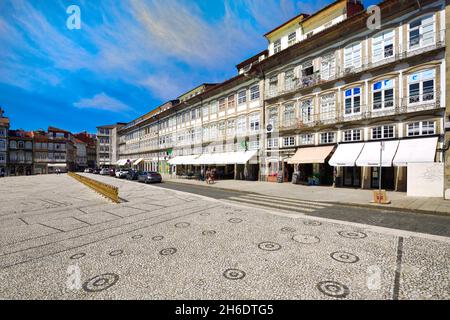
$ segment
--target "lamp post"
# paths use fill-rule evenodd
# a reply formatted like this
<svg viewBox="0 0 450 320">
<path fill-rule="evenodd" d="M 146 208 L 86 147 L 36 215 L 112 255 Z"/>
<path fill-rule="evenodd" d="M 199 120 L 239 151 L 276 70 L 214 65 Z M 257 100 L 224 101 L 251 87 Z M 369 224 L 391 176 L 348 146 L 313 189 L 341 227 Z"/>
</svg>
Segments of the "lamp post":
<svg viewBox="0 0 450 320">
<path fill-rule="evenodd" d="M 380 142 L 380 159 L 379 174 L 379 178 L 378 176 L 379 182 L 379 188 L 378 201 L 380 205 L 381 203 L 381 199 L 382 181 L 382 166 L 383 152 L 385 148 L 385 144 L 382 140 L 382 142 Z"/>
</svg>

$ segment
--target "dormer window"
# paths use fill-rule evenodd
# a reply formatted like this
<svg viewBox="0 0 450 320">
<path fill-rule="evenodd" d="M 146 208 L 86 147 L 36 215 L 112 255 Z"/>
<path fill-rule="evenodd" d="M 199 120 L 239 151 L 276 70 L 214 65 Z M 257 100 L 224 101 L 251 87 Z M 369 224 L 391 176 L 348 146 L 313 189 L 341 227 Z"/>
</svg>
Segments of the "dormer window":
<svg viewBox="0 0 450 320">
<path fill-rule="evenodd" d="M 274 42 L 274 54 L 275 54 L 281 51 L 281 39 L 278 39 L 278 40 Z"/>
<path fill-rule="evenodd" d="M 296 33 L 295 31 L 291 33 L 288 36 L 288 46 L 291 46 L 295 44 L 296 42 Z"/>
</svg>

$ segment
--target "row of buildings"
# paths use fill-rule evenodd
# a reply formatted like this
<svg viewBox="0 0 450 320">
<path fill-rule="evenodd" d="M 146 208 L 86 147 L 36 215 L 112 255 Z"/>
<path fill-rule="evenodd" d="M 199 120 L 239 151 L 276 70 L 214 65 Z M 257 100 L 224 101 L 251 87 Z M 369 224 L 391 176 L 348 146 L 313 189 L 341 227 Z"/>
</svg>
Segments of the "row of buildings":
<svg viewBox="0 0 450 320">
<path fill-rule="evenodd" d="M 64 172 L 69 171 L 78 171 L 89 167 L 92 168 L 96 167 L 97 159 L 97 141 L 96 136 L 85 132 L 74 134 L 67 131 L 53 127 L 48 127 L 47 131 L 42 130 L 30 131 L 10 129 L 10 121 L 8 117 L 4 116 L 4 112 L 0 107 L 0 176 L 13 176 L 54 173 L 58 171 Z"/>
<path fill-rule="evenodd" d="M 386 0 L 378 4 L 381 16 L 381 28 L 369 28 L 367 22 L 371 17 L 360 1 L 338 0 L 311 15 L 300 14 L 266 34 L 268 49 L 237 65 L 237 76 L 218 84 L 203 84 L 131 122 L 97 127 L 103 165 L 130 166 L 143 170 L 152 170 L 182 176 L 196 174 L 204 167 L 216 167 L 222 178 L 268 181 L 291 181 L 294 175 L 301 182 L 370 189 L 381 186 L 385 189 L 405 191 L 409 188 L 433 189 L 430 184 L 443 195 L 450 185 L 450 167 L 446 165 L 450 123 L 449 110 L 449 53 L 447 49 L 450 8 L 445 0 L 420 0 L 416 1 Z M 423 166 L 412 169 L 417 163 Z"/>
</svg>

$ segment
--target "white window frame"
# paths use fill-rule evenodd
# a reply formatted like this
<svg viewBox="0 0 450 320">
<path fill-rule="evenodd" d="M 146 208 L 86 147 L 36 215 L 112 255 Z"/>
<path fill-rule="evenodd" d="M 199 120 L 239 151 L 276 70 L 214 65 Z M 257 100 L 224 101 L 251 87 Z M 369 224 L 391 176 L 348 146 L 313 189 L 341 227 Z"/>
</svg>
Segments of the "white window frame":
<svg viewBox="0 0 450 320">
<path fill-rule="evenodd" d="M 300 137 L 300 144 L 303 145 L 309 145 L 314 144 L 314 135 L 312 134 L 302 134 Z"/>
<path fill-rule="evenodd" d="M 295 104 L 293 103 L 289 103 L 285 105 L 284 104 L 283 113 L 283 126 L 288 127 L 292 126 L 296 124 L 296 115 L 295 110 L 296 112 Z M 288 116 L 289 114 L 289 118 Z"/>
<path fill-rule="evenodd" d="M 260 98 L 260 91 L 259 84 L 257 84 L 250 87 L 250 101 L 259 100 Z"/>
<path fill-rule="evenodd" d="M 408 51 L 412 51 L 432 45 L 436 44 L 436 21 L 435 14 L 430 14 L 414 19 L 407 24 L 407 45 Z M 411 32 L 419 29 L 419 41 L 417 45 L 411 46 Z M 431 36 L 432 41 L 426 45 L 424 42 L 424 35 L 428 33 L 432 33 L 432 38 Z M 417 27 L 411 28 L 411 24 L 420 20 L 421 24 Z M 432 26 L 432 30 L 426 33 L 424 33 L 424 28 L 428 26 Z M 423 21 L 431 18 L 430 22 L 424 26 Z"/>
<path fill-rule="evenodd" d="M 288 36 L 288 46 L 290 46 L 294 45 L 297 41 L 297 33 L 298 32 L 295 31 L 291 32 Z"/>
<path fill-rule="evenodd" d="M 331 93 L 323 95 L 320 98 L 320 120 L 328 120 L 335 119 L 336 115 L 336 93 Z"/>
<path fill-rule="evenodd" d="M 342 141 L 344 142 L 361 141 L 362 141 L 362 129 L 349 129 L 351 130 L 347 130 L 343 131 Z"/>
<path fill-rule="evenodd" d="M 427 70 L 422 70 L 418 72 L 408 75 L 408 104 L 411 105 L 418 104 L 426 102 L 427 103 L 435 101 L 436 91 L 436 69 L 429 69 Z M 427 93 L 432 99 L 423 100 L 425 96 L 424 91 L 424 83 L 429 81 L 433 81 L 433 89 L 432 93 Z M 411 86 L 419 83 L 419 90 L 418 95 L 411 92 Z M 417 101 L 413 101 L 413 96 L 418 97 Z"/>
<path fill-rule="evenodd" d="M 362 46 L 361 42 L 356 42 L 351 44 L 344 48 L 344 68 L 357 68 L 361 67 L 362 63 Z"/>
<path fill-rule="evenodd" d="M 336 56 L 334 52 L 326 55 L 322 57 L 321 62 L 321 68 L 320 72 L 321 76 L 321 79 L 326 80 L 331 79 L 335 76 L 336 62 Z"/>
<path fill-rule="evenodd" d="M 382 126 L 372 127 L 371 130 L 371 140 L 375 140 L 392 139 L 396 137 L 396 126 L 394 125 L 384 125 Z M 381 130 L 380 134 L 381 133 L 380 137 L 375 137 L 374 134 L 374 130 L 378 130 L 379 129 Z M 386 134 L 390 132 L 392 132 L 392 136 Z"/>
<path fill-rule="evenodd" d="M 387 79 L 378 81 L 372 83 L 372 110 L 373 112 L 377 112 L 382 111 L 386 109 L 390 110 L 394 108 L 395 106 L 395 81 L 392 79 Z M 389 91 L 387 90 L 392 90 L 393 94 L 392 95 L 392 106 L 390 106 L 386 107 L 386 91 Z M 381 92 L 381 108 L 379 108 L 375 109 L 375 94 L 379 92 Z M 381 83 L 381 88 L 379 89 L 375 89 L 375 85 L 378 83 Z M 386 86 L 389 80 L 392 84 L 392 86 Z"/>
<path fill-rule="evenodd" d="M 412 122 L 407 124 L 407 136 L 410 137 L 434 135 L 436 134 L 436 121 L 419 121 L 415 122 Z"/>
<path fill-rule="evenodd" d="M 336 132 L 327 132 L 323 133 L 320 133 L 320 144 L 329 144 L 336 143 Z"/>
<path fill-rule="evenodd" d="M 246 103 L 247 101 L 247 91 L 245 88 L 244 90 L 240 90 L 238 93 L 238 105 L 241 105 Z"/>
<path fill-rule="evenodd" d="M 296 145 L 296 141 L 295 136 L 290 136 L 286 137 L 283 137 L 283 146 L 286 147 L 292 147 Z"/>
<path fill-rule="evenodd" d="M 396 52 L 395 47 L 395 29 L 390 29 L 392 30 L 386 30 L 372 37 L 372 62 L 376 62 L 395 56 Z M 386 56 L 386 51 L 387 53 L 386 47 L 390 45 L 392 45 L 392 54 L 388 56 Z M 382 47 L 378 50 L 381 50 L 380 55 L 376 57 L 376 45 L 379 45 L 378 44 Z M 387 36 L 391 34 L 391 36 Z"/>
<path fill-rule="evenodd" d="M 302 122 L 306 124 L 311 123 L 314 121 L 314 111 L 313 98 L 301 101 L 300 109 L 300 113 Z"/>
<path fill-rule="evenodd" d="M 278 137 L 276 138 L 268 138 L 267 141 L 267 147 L 270 148 L 279 148 L 279 139 Z"/>
<path fill-rule="evenodd" d="M 249 118 L 249 131 L 252 133 L 259 132 L 261 124 L 260 123 L 260 114 L 258 113 L 253 113 L 255 114 L 251 114 Z"/>
<path fill-rule="evenodd" d="M 344 116 L 351 116 L 361 114 L 362 104 L 362 88 L 360 87 L 354 87 L 343 91 L 344 97 Z M 350 108 L 351 112 L 347 113 L 347 101 L 350 101 Z M 359 105 L 356 105 L 355 101 L 358 100 L 355 98 L 359 98 Z M 355 112 L 355 108 L 359 108 L 359 111 Z M 357 89 L 359 89 L 359 93 L 355 93 Z M 350 91 L 350 95 L 346 95 L 349 93 Z"/>
<path fill-rule="evenodd" d="M 281 39 L 279 39 L 273 42 L 275 43 L 273 44 L 274 48 L 274 54 L 275 54 L 279 53 L 282 49 L 281 44 Z"/>
</svg>

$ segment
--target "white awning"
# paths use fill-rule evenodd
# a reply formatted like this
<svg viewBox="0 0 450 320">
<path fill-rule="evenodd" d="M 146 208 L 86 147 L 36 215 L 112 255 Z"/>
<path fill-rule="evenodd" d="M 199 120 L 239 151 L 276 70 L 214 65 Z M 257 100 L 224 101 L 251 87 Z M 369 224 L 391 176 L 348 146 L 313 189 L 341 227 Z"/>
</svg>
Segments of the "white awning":
<svg viewBox="0 0 450 320">
<path fill-rule="evenodd" d="M 288 159 L 288 164 L 304 164 L 321 163 L 325 163 L 325 159 L 330 155 L 334 148 L 334 146 L 322 146 L 320 147 L 314 147 L 302 148 L 298 149 L 296 153 L 292 158 Z"/>
<path fill-rule="evenodd" d="M 125 164 L 127 160 L 123 159 L 122 159 L 118 161 L 117 160 L 116 165 L 121 166 L 125 165 Z"/>
<path fill-rule="evenodd" d="M 67 164 L 63 163 L 65 164 L 48 164 L 48 167 L 61 168 L 66 168 L 67 166 Z"/>
<path fill-rule="evenodd" d="M 139 165 L 144 159 L 143 158 L 139 158 L 139 159 L 133 162 L 133 165 Z"/>
<path fill-rule="evenodd" d="M 364 146 L 364 143 L 353 143 L 349 144 L 340 144 L 335 152 L 329 161 L 329 166 L 340 167 L 354 167 L 357 160 Z"/>
<path fill-rule="evenodd" d="M 356 162 L 356 165 L 360 167 L 376 167 L 380 166 L 380 156 L 381 142 L 371 142 L 365 144 L 363 149 L 361 153 Z M 395 140 L 396 141 L 384 141 L 384 149 L 382 153 L 382 167 L 392 167 L 393 159 L 398 149 L 399 141 Z"/>
<path fill-rule="evenodd" d="M 252 151 L 243 151 L 233 152 L 221 153 L 203 154 L 195 160 L 194 164 L 201 165 L 218 165 L 245 164 L 257 154 L 256 150 Z"/>
<path fill-rule="evenodd" d="M 170 165 L 188 165 L 195 164 L 195 161 L 198 156 L 199 155 L 191 155 L 189 156 L 178 156 L 168 161 Z"/>
<path fill-rule="evenodd" d="M 438 138 L 436 137 L 429 138 L 423 138 L 413 139 L 401 140 L 399 145 L 398 150 L 393 162 L 394 166 L 406 166 L 410 163 L 434 162 L 435 160 Z"/>
</svg>

